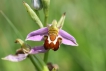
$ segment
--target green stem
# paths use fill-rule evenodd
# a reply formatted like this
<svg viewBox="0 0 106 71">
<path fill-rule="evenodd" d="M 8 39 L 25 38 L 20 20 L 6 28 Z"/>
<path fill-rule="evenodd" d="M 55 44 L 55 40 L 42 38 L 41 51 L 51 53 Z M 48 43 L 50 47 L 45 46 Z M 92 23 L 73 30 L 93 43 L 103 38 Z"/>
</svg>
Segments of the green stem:
<svg viewBox="0 0 106 71">
<path fill-rule="evenodd" d="M 49 52 L 48 50 L 44 55 L 44 61 L 47 65 L 48 60 Z M 48 16 L 45 15 L 44 24 L 44 26 L 47 26 L 48 20 Z"/>
<path fill-rule="evenodd" d="M 47 51 L 44 55 L 44 61 L 47 65 L 49 55 L 49 51 Z"/>
<path fill-rule="evenodd" d="M 35 55 L 34 56 L 38 61 L 41 67 L 42 67 L 42 71 L 49 71 L 48 68 L 43 60 L 38 57 L 40 56 Z"/>
<path fill-rule="evenodd" d="M 44 21 L 44 26 L 47 26 L 48 22 L 48 16 L 45 16 Z"/>
<path fill-rule="evenodd" d="M 37 71 L 42 71 L 42 68 L 38 61 L 33 55 L 29 55 L 29 57 L 34 66 L 36 67 Z"/>
<path fill-rule="evenodd" d="M 50 0 L 41 0 L 42 2 L 44 14 L 45 17 L 44 22 L 44 26 L 47 26 L 48 21 L 49 11 Z"/>
<path fill-rule="evenodd" d="M 45 16 L 44 19 L 44 26 L 47 26 L 48 22 L 49 10 L 49 8 L 50 0 L 42 0 L 43 7 L 44 15 Z M 48 60 L 49 52 L 48 50 L 44 55 L 44 61 L 47 65 Z"/>
</svg>

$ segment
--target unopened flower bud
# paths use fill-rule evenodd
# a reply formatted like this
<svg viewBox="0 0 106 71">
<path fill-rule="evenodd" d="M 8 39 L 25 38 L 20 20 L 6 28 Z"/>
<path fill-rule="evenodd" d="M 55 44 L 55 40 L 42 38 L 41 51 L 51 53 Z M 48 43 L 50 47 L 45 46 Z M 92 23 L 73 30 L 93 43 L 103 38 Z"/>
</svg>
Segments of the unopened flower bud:
<svg viewBox="0 0 106 71">
<path fill-rule="evenodd" d="M 43 8 L 45 16 L 48 17 L 48 12 L 50 1 L 51 0 L 42 0 Z"/>
<path fill-rule="evenodd" d="M 32 0 L 32 4 L 34 9 L 37 10 L 43 9 L 41 8 L 43 7 L 42 4 L 41 0 Z"/>
<path fill-rule="evenodd" d="M 47 64 L 49 71 L 56 71 L 60 68 L 59 67 L 57 64 L 53 64 L 49 62 L 48 64 L 47 62 Z"/>
</svg>

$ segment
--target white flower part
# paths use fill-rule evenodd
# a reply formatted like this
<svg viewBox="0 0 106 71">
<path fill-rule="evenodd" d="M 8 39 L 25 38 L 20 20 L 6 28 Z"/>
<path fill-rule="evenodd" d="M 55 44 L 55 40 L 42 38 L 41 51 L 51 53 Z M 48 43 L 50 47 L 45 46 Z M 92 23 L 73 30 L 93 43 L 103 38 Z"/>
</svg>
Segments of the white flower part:
<svg viewBox="0 0 106 71">
<path fill-rule="evenodd" d="M 53 42 L 55 45 L 59 37 L 62 37 L 58 35 L 54 41 L 53 41 L 50 40 L 50 36 L 48 36 L 48 43 L 51 44 L 49 43 Z"/>
</svg>

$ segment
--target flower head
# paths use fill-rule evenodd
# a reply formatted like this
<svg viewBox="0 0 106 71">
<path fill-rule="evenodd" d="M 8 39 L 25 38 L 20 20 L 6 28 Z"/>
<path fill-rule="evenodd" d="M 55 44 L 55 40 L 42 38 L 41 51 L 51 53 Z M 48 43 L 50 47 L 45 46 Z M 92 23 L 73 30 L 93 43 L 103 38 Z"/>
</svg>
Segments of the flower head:
<svg viewBox="0 0 106 71">
<path fill-rule="evenodd" d="M 61 20 L 58 24 L 56 20 L 55 20 L 51 23 L 53 24 L 51 24 L 46 27 L 33 31 L 27 35 L 27 36 L 26 40 L 37 41 L 42 41 L 43 40 L 44 41 L 44 45 L 43 45 L 45 49 L 45 50 L 52 49 L 55 51 L 58 50 L 59 47 L 61 43 L 64 44 L 74 46 L 78 46 L 78 45 L 75 38 L 71 35 L 65 31 L 61 29 L 63 25 L 64 20 L 66 18 L 62 18 L 66 15 L 64 14 L 60 20 Z M 62 20 L 63 22 L 61 22 Z"/>
<path fill-rule="evenodd" d="M 21 39 L 17 39 L 15 42 L 20 44 L 21 46 L 21 48 L 17 49 L 15 55 L 9 55 L 1 59 L 10 61 L 14 62 L 18 62 L 23 60 L 26 59 L 29 54 L 35 54 L 40 53 L 44 53 L 48 50 L 45 50 L 43 46 L 37 46 L 33 48 L 32 48 L 28 45 L 24 43 Z"/>
</svg>

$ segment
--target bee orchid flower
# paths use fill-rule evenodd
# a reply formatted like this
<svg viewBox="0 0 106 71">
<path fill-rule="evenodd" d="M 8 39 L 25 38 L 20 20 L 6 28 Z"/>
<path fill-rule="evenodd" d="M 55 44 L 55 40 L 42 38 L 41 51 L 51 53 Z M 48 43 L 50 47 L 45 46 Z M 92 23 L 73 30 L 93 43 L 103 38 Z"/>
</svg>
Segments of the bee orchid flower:
<svg viewBox="0 0 106 71">
<path fill-rule="evenodd" d="M 35 54 L 40 53 L 44 53 L 48 50 L 45 50 L 43 46 L 36 46 L 32 48 L 28 45 L 24 43 L 21 39 L 17 39 L 16 42 L 17 43 L 21 44 L 21 49 L 20 47 L 17 51 L 16 49 L 16 53 L 13 55 L 11 54 L 1 59 L 10 61 L 14 62 L 18 62 L 23 60 L 26 59 L 29 54 Z"/>
<path fill-rule="evenodd" d="M 62 21 L 60 25 L 59 21 L 58 24 L 56 20 L 55 20 L 51 23 L 53 24 L 50 24 L 46 27 L 36 30 L 31 32 L 27 35 L 26 40 L 37 41 L 44 41 L 44 42 L 43 46 L 45 50 L 53 49 L 54 51 L 58 50 L 59 47 L 61 43 L 66 45 L 77 46 L 78 46 L 78 45 L 75 38 L 71 35 L 65 31 L 63 30 L 62 29 L 63 22 Z M 65 16 L 64 14 L 60 20 L 63 21 L 64 21 L 64 16 Z"/>
</svg>

